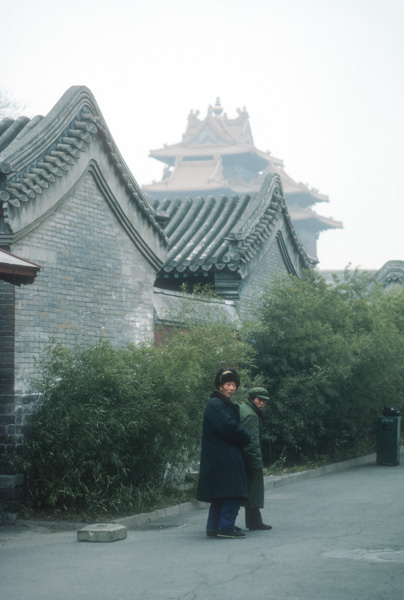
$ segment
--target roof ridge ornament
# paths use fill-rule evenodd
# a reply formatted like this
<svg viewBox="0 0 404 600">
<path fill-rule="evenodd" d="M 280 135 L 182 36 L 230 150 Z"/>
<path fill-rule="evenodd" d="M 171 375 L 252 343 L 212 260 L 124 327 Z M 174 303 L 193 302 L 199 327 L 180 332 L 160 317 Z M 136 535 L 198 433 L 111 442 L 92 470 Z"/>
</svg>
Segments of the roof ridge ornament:
<svg viewBox="0 0 404 600">
<path fill-rule="evenodd" d="M 217 96 L 215 104 L 212 110 L 213 114 L 217 116 L 219 116 L 221 115 L 223 111 L 223 107 L 221 105 L 219 96 L 218 98 Z"/>
</svg>

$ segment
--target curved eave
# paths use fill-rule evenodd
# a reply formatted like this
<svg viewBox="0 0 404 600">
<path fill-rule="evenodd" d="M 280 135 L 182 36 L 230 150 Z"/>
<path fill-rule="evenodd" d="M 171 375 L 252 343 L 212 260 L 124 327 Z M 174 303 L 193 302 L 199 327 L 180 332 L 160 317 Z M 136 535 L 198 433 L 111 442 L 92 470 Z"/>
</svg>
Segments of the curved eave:
<svg viewBox="0 0 404 600">
<path fill-rule="evenodd" d="M 375 276 L 376 280 L 380 282 L 385 285 L 400 284 L 400 285 L 404 284 L 404 261 L 396 260 L 398 261 L 392 260 L 387 262 L 376 272 Z"/>
<path fill-rule="evenodd" d="M 329 202 L 328 196 L 320 193 L 317 189 L 309 187 L 307 184 L 295 182 L 285 171 L 283 161 L 270 156 L 270 164 L 267 169 L 265 169 L 262 175 L 262 182 L 268 176 L 276 174 L 280 175 L 282 181 L 283 191 L 289 205 L 296 204 L 300 206 L 309 206 L 321 202 Z"/>
<path fill-rule="evenodd" d="M 239 195 L 252 193 L 251 186 L 243 183 L 235 185 L 231 185 L 228 179 L 224 175 L 224 169 L 220 161 L 203 161 L 201 166 L 195 164 L 191 162 L 177 164 L 176 169 L 166 178 L 158 182 L 143 186 L 143 190 L 150 195 L 156 194 L 160 197 L 188 197 L 214 195 L 214 196 L 227 195 Z"/>
<path fill-rule="evenodd" d="M 191 133 L 185 132 L 182 143 L 186 146 L 193 145 L 198 145 L 196 141 L 203 132 L 211 130 L 215 136 L 225 144 L 229 144 L 230 145 L 239 143 L 238 141 L 226 126 L 222 118 L 216 116 L 208 115 L 204 120 L 199 122 L 197 126 L 192 128 Z"/>
<path fill-rule="evenodd" d="M 311 268 L 318 262 L 317 258 L 309 255 L 299 238 L 288 212 L 282 189 L 280 177 L 276 175 L 266 180 L 259 194 L 252 198 L 248 196 L 241 197 L 201 198 L 182 200 L 178 199 L 153 202 L 158 215 L 167 221 L 165 231 L 169 239 L 169 252 L 162 272 L 169 273 L 196 273 L 225 271 L 232 272 L 240 272 L 244 265 L 248 265 L 261 250 L 262 246 L 277 235 L 284 218 L 289 237 L 294 245 L 305 268 Z"/>
<path fill-rule="evenodd" d="M 294 206 L 288 208 L 293 221 L 299 224 L 300 227 L 304 227 L 309 230 L 314 232 L 318 232 L 333 229 L 342 229 L 343 225 L 342 222 L 320 215 L 311 210 L 300 207 L 292 207 Z"/>
<path fill-rule="evenodd" d="M 190 144 L 195 143 L 202 134 L 210 129 L 217 138 L 223 140 L 224 143 L 235 144 L 253 144 L 253 141 L 247 111 L 238 110 L 239 116 L 234 119 L 229 119 L 225 113 L 221 114 L 216 113 L 210 106 L 207 115 L 203 120 L 198 119 L 197 115 L 191 113 L 188 122 L 188 126 L 186 131 L 183 136 L 183 144 Z"/>
<path fill-rule="evenodd" d="M 144 185 L 143 189 L 146 193 L 150 193 L 151 197 L 155 192 L 160 198 L 173 197 L 183 197 L 183 198 L 196 195 L 200 196 L 213 195 L 217 196 L 222 195 L 234 195 L 236 191 L 227 186 L 227 182 L 225 180 L 218 182 L 206 182 L 201 187 L 200 185 L 193 187 L 192 185 L 182 186 L 161 185 L 161 182 L 155 183 L 148 185 Z"/>
<path fill-rule="evenodd" d="M 253 155 L 259 157 L 263 164 L 270 162 L 271 157 L 262 152 L 258 151 L 255 147 L 250 145 L 228 144 L 192 145 L 186 145 L 182 143 L 155 150 L 150 150 L 149 156 L 168 164 L 174 164 L 175 157 L 187 157 L 210 156 L 219 155 L 224 156 Z"/>
<path fill-rule="evenodd" d="M 165 215 L 168 221 L 165 231 L 169 239 L 169 252 L 163 270 L 166 273 L 174 272 L 181 273 L 187 272 L 192 273 L 227 270 L 234 271 L 239 268 L 240 255 L 234 252 L 227 237 L 237 221 L 245 210 L 248 203 L 249 197 L 240 198 L 236 197 L 227 198 L 223 196 L 217 199 L 211 196 L 207 198 L 164 200 L 160 202 L 155 201 L 154 205 L 159 216 Z"/>
<path fill-rule="evenodd" d="M 167 243 L 166 237 L 154 218 L 154 214 L 147 200 L 121 155 L 111 135 L 94 97 L 88 88 L 81 86 L 72 86 L 62 97 L 46 117 L 33 119 L 30 127 L 29 123 L 10 142 L 0 154 L 0 196 L 0 200 L 3 204 L 6 224 L 8 206 L 18 209 L 22 203 L 32 201 L 59 178 L 68 173 L 72 165 L 80 158 L 81 154 L 88 151 L 95 135 L 100 134 L 110 159 L 132 199 L 163 242 Z"/>
<path fill-rule="evenodd" d="M 329 197 L 321 194 L 315 190 L 311 190 L 307 187 L 298 187 L 291 185 L 284 185 L 284 193 L 288 200 L 289 204 L 297 204 L 301 206 L 310 206 L 317 203 L 329 203 Z"/>
<path fill-rule="evenodd" d="M 245 222 L 240 224 L 239 231 L 234 233 L 239 242 L 240 249 L 245 259 L 252 260 L 261 245 L 272 235 L 278 230 L 278 223 L 283 215 L 288 233 L 296 250 L 300 257 L 305 268 L 313 268 L 318 262 L 317 257 L 312 256 L 308 253 L 301 240 L 295 228 L 286 203 L 282 187 L 281 179 L 279 175 L 268 175 L 265 180 L 260 190 L 253 200 L 250 207 L 250 213 Z"/>
<path fill-rule="evenodd" d="M 27 284 L 33 283 L 41 267 L 40 265 L 16 256 L 4 250 L 0 249 L 0 280 L 16 285 Z"/>
</svg>

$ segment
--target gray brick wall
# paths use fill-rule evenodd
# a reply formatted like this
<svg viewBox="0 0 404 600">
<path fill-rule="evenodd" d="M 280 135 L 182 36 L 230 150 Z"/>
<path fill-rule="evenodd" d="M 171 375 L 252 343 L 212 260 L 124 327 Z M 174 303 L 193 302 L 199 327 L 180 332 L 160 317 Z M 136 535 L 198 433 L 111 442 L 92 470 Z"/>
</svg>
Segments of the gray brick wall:
<svg viewBox="0 0 404 600">
<path fill-rule="evenodd" d="M 129 342 L 136 343 L 153 338 L 153 316 L 152 293 L 155 272 L 126 235 L 99 190 L 91 174 L 87 174 L 75 191 L 61 202 L 50 216 L 19 243 L 13 246 L 12 251 L 41 265 L 42 269 L 34 284 L 16 289 L 16 366 L 15 391 L 18 400 L 16 410 L 18 421 L 23 420 L 35 399 L 30 394 L 29 378 L 35 373 L 35 357 L 39 356 L 45 345 L 52 338 L 68 347 L 79 345 L 86 346 L 96 343 L 100 338 L 107 338 L 117 346 L 122 346 Z"/>
<path fill-rule="evenodd" d="M 253 266 L 251 271 L 248 276 L 241 284 L 239 290 L 240 299 L 238 303 L 239 314 L 243 318 L 247 318 L 252 317 L 255 309 L 259 306 L 263 292 L 266 286 L 270 285 L 271 279 L 275 272 L 287 272 L 285 265 L 276 241 L 275 239 L 263 257 L 256 257 L 255 266 Z"/>
<path fill-rule="evenodd" d="M 7 462 L 7 458 L 14 449 L 16 427 L 15 422 L 14 387 L 14 300 L 15 288 L 12 284 L 0 281 L 0 407 L 0 525 L 15 521 L 23 493 L 23 477 L 14 475 L 11 467 Z"/>
<path fill-rule="evenodd" d="M 11 247 L 13 253 L 39 264 L 42 268 L 34 283 L 18 288 L 0 281 L 0 524 L 15 521 L 23 493 L 23 480 L 21 475 L 14 474 L 6 458 L 22 440 L 22 426 L 38 399 L 32 392 L 31 378 L 36 374 L 35 360 L 39 358 L 49 340 L 53 339 L 67 347 L 88 346 L 97 343 L 101 338 L 108 339 L 116 346 L 153 339 L 154 329 L 153 288 L 156 272 L 127 235 L 96 184 L 92 174 L 88 173 L 70 194 L 57 204 L 54 211 L 33 225 L 23 238 Z"/>
<path fill-rule="evenodd" d="M 0 391 L 0 474 L 6 473 L 1 457 L 9 452 L 12 442 L 9 437 L 11 430 L 15 426 L 14 403 L 14 300 L 15 288 L 12 284 L 0 281 Z"/>
<path fill-rule="evenodd" d="M 18 511 L 20 510 L 24 495 L 24 478 L 22 474 L 6 475 L 0 474 L 0 525 L 15 523 L 18 516 Z"/>
</svg>

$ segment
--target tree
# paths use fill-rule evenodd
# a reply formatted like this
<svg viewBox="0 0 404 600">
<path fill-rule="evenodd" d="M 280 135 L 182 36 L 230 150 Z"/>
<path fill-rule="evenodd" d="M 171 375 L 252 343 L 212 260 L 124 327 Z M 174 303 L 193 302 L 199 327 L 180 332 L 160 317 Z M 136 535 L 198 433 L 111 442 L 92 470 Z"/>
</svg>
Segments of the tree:
<svg viewBox="0 0 404 600">
<path fill-rule="evenodd" d="M 302 280 L 286 276 L 276 278 L 264 295 L 262 306 L 257 315 L 258 324 L 248 336 L 256 352 L 257 371 L 265 376 L 265 382 L 272 392 L 272 399 L 267 408 L 275 459 L 283 455 L 290 461 L 316 459 L 323 455 L 332 456 L 359 443 L 373 427 L 385 404 L 403 406 L 404 372 L 404 308 L 403 295 L 385 295 L 379 285 L 367 274 L 346 271 L 343 279 L 330 284 L 318 273 L 309 270 Z"/>
<path fill-rule="evenodd" d="M 197 323 L 189 321 L 186 329 L 173 330 L 160 346 L 140 345 L 117 349 L 105 341 L 86 349 L 78 348 L 69 350 L 57 344 L 49 346 L 38 367 L 39 375 L 34 387 L 41 399 L 24 431 L 26 440 L 13 463 L 25 475 L 28 489 L 28 501 L 32 507 L 96 512 L 144 510 L 162 494 L 178 487 L 185 470 L 199 455 L 203 409 L 213 387 L 214 376 L 219 366 L 235 366 L 245 372 L 251 363 L 249 347 L 238 338 L 237 332 L 226 323 L 217 322 Z"/>
<path fill-rule="evenodd" d="M 0 120 L 6 117 L 15 118 L 16 115 L 20 113 L 23 108 L 20 103 L 15 100 L 4 90 L 0 89 Z"/>
</svg>

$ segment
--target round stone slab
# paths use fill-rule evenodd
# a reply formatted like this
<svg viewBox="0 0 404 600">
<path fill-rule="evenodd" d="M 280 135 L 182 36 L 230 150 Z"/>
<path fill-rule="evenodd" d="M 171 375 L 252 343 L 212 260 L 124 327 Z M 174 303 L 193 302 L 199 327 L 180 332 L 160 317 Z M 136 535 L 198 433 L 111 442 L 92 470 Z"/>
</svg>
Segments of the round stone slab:
<svg viewBox="0 0 404 600">
<path fill-rule="evenodd" d="M 117 524 L 112 524 L 98 523 L 96 524 L 89 525 L 77 531 L 77 537 L 78 541 L 97 542 L 111 542 L 127 538 L 127 529 L 125 526 Z"/>
</svg>

